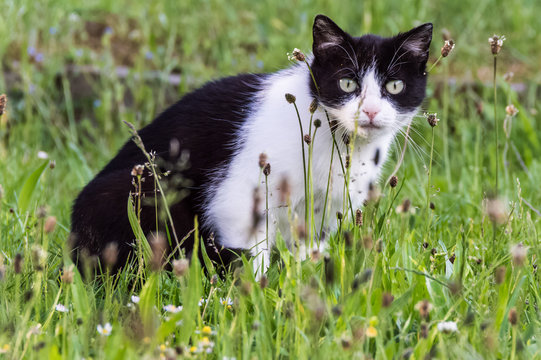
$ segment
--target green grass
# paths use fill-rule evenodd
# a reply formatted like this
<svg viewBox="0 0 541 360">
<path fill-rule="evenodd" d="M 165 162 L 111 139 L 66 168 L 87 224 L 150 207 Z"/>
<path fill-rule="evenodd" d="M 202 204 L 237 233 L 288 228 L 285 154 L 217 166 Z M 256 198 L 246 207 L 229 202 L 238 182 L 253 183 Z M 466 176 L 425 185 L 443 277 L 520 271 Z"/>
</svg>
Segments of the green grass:
<svg viewBox="0 0 541 360">
<path fill-rule="evenodd" d="M 0 58 L 0 92 L 8 95 L 7 113 L 0 119 L 0 259 L 0 358 L 149 358 L 190 356 L 204 358 L 399 358 L 412 352 L 412 358 L 422 359 L 429 355 L 439 358 L 541 358 L 538 266 L 540 254 L 541 164 L 538 50 L 541 46 L 541 4 L 535 0 L 488 1 L 287 1 L 154 1 L 133 3 L 126 1 L 6 1 L 0 1 Z M 241 72 L 273 71 L 289 65 L 286 54 L 296 47 L 308 52 L 311 45 L 311 22 L 316 13 L 325 13 L 353 34 L 372 31 L 386 36 L 429 20 L 435 24 L 432 63 L 444 42 L 439 38 L 443 27 L 450 31 L 458 46 L 430 74 L 427 111 L 436 112 L 441 120 L 433 132 L 422 116 L 416 119 L 412 136 L 418 146 L 409 143 L 396 188 L 383 186 L 381 200 L 366 207 L 363 227 L 357 228 L 348 220 L 331 240 L 329 258 L 298 262 L 281 242 L 268 275 L 268 286 L 262 289 L 249 271 L 237 270 L 220 279 L 204 273 L 195 259 L 182 277 L 164 271 L 136 277 L 136 270 L 88 284 L 76 272 L 72 284 L 61 281 L 62 268 L 70 263 L 66 252 L 71 204 L 76 195 L 130 135 L 122 120 L 143 126 L 175 99 L 209 79 Z M 506 105 L 512 103 L 519 109 L 508 140 L 500 130 L 500 149 L 495 149 L 492 74 L 493 59 L 487 39 L 494 33 L 507 35 L 498 60 L 498 123 L 503 126 Z M 483 205 L 494 184 L 495 161 L 500 161 L 499 192 L 510 216 L 494 227 Z M 511 247 L 521 242 L 528 250 L 523 263 L 512 257 Z M 436 326 L 444 320 L 457 322 L 458 333 L 440 333 Z M 415 305 L 426 299 L 432 306 L 428 319 L 422 317 Z M 99 335 L 96 326 L 112 323 L 111 336 Z M 398 146 L 385 170 L 388 177 L 399 157 Z M 411 212 L 395 211 L 405 199 L 411 199 Z M 176 315 L 163 311 L 167 304 L 184 306 Z M 75 72 L 92 64 L 102 75 Z M 514 71 L 513 87 L 501 77 L 508 71 Z M 511 326 L 508 313 L 518 312 L 518 324 Z M 17 253 L 22 255 L 21 272 L 16 274 Z M 180 75 L 180 84 L 169 84 L 170 75 Z M 67 314 L 54 310 L 58 303 L 67 306 Z M 47 151 L 50 160 L 38 159 L 38 151 Z M 130 305 L 132 294 L 141 297 L 138 304 Z M 116 70 L 123 65 L 130 70 L 125 76 Z M 434 203 L 435 210 L 427 210 L 427 201 Z M 507 166 L 502 159 L 507 143 Z M 434 157 L 429 156 L 434 138 Z"/>
</svg>

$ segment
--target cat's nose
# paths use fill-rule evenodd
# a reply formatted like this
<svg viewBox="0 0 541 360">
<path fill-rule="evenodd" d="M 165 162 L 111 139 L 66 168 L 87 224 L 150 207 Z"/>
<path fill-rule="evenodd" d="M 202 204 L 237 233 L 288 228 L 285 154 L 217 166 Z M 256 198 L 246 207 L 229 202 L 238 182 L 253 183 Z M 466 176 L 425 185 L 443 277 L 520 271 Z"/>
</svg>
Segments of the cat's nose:
<svg viewBox="0 0 541 360">
<path fill-rule="evenodd" d="M 364 107 L 363 107 L 362 111 L 366 114 L 370 121 L 372 123 L 375 117 L 380 111 L 381 110 L 377 107 L 373 106 L 366 106 Z"/>
</svg>

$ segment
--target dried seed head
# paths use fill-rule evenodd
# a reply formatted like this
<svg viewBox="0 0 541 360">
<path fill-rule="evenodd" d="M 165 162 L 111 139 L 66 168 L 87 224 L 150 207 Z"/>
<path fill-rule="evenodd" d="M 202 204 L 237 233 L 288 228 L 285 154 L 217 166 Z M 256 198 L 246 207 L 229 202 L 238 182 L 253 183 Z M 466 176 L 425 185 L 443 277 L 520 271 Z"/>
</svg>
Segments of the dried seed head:
<svg viewBox="0 0 541 360">
<path fill-rule="evenodd" d="M 337 211 L 336 214 L 337 219 L 340 221 L 343 219 L 343 214 L 339 211 Z"/>
<path fill-rule="evenodd" d="M 373 245 L 373 241 L 372 236 L 368 235 L 364 237 L 363 238 L 363 247 L 368 250 L 372 249 Z"/>
<path fill-rule="evenodd" d="M 333 119 L 329 121 L 329 125 L 332 133 L 334 133 L 338 127 L 338 121 Z"/>
<path fill-rule="evenodd" d="M 263 169 L 265 166 L 267 162 L 267 155 L 265 153 L 261 153 L 259 156 L 259 163 L 258 163 L 260 168 Z"/>
<path fill-rule="evenodd" d="M 1 94 L 3 95 L 0 95 L 0 116 L 4 114 L 5 112 L 6 107 L 7 103 L 7 96 L 5 94 Z"/>
<path fill-rule="evenodd" d="M 494 276 L 496 284 L 502 284 L 505 280 L 507 269 L 506 267 L 502 265 L 495 269 Z"/>
<path fill-rule="evenodd" d="M 427 299 L 420 301 L 415 305 L 415 310 L 417 310 L 422 318 L 427 319 L 428 319 L 430 311 L 432 310 L 433 306 Z"/>
<path fill-rule="evenodd" d="M 215 274 L 211 277 L 210 282 L 211 285 L 216 285 L 218 281 L 218 277 L 217 274 Z"/>
<path fill-rule="evenodd" d="M 411 200 L 407 198 L 396 208 L 397 213 L 407 213 L 410 211 L 411 205 Z"/>
<path fill-rule="evenodd" d="M 343 234 L 344 238 L 344 242 L 347 248 L 350 248 L 353 244 L 353 236 L 351 232 L 349 231 L 345 231 Z"/>
<path fill-rule="evenodd" d="M 517 311 L 514 307 L 510 309 L 508 315 L 508 319 L 509 323 L 513 326 L 517 325 L 519 316 Z"/>
<path fill-rule="evenodd" d="M 241 284 L 240 290 L 241 294 L 245 296 L 249 296 L 250 295 L 252 291 L 252 287 L 251 283 L 247 281 L 243 281 Z"/>
<path fill-rule="evenodd" d="M 448 287 L 452 295 L 456 295 L 460 293 L 462 289 L 462 285 L 460 282 L 456 281 L 451 281 L 448 283 Z"/>
<path fill-rule="evenodd" d="M 131 176 L 142 176 L 144 171 L 144 165 L 136 165 L 132 168 L 131 172 Z"/>
<path fill-rule="evenodd" d="M 376 242 L 375 247 L 376 252 L 381 253 L 381 252 L 383 248 L 383 241 L 380 237 Z"/>
<path fill-rule="evenodd" d="M 431 210 L 435 210 L 435 204 L 432 202 L 429 203 L 429 207 Z"/>
<path fill-rule="evenodd" d="M 385 292 L 382 296 L 382 307 L 387 308 L 390 306 L 394 299 L 394 297 L 392 294 Z"/>
<path fill-rule="evenodd" d="M 103 260 L 107 268 L 112 269 L 110 268 L 114 267 L 117 262 L 118 256 L 118 244 L 115 242 L 109 242 L 106 246 L 103 252 Z"/>
<path fill-rule="evenodd" d="M 17 275 L 18 274 L 22 273 L 23 265 L 23 258 L 22 254 L 18 253 L 15 255 L 14 262 L 14 271 Z"/>
<path fill-rule="evenodd" d="M 393 175 L 390 179 L 389 181 L 389 185 L 393 188 L 395 188 L 396 187 L 398 183 L 398 179 L 397 176 Z"/>
<path fill-rule="evenodd" d="M 151 248 L 152 252 L 151 261 L 150 259 L 151 270 L 156 271 L 161 271 L 165 261 L 165 257 L 167 249 L 167 243 L 165 238 L 163 234 L 158 232 L 159 233 L 152 233 L 150 237 L 149 244 Z"/>
<path fill-rule="evenodd" d="M 425 339 L 428 338 L 429 333 L 428 329 L 429 331 L 428 325 L 426 323 L 422 323 L 420 329 L 420 337 Z"/>
<path fill-rule="evenodd" d="M 321 127 L 321 120 L 319 119 L 315 119 L 313 125 L 314 123 L 314 127 L 317 128 Z"/>
<path fill-rule="evenodd" d="M 329 255 L 325 255 L 324 260 L 324 265 L 325 279 L 327 284 L 330 284 L 334 282 L 335 277 L 334 266 L 334 262 L 330 256 Z"/>
<path fill-rule="evenodd" d="M 511 248 L 511 255 L 514 265 L 518 266 L 522 266 L 524 263 L 526 259 L 528 250 L 522 243 L 518 243 Z"/>
<path fill-rule="evenodd" d="M 318 101 L 315 99 L 314 98 L 310 105 L 309 110 L 309 111 L 311 114 L 315 113 L 316 109 L 317 111 L 318 105 Z"/>
<path fill-rule="evenodd" d="M 283 203 L 288 203 L 290 198 L 291 190 L 287 177 L 283 176 L 281 180 L 279 187 L 280 191 L 280 203 L 285 204 Z"/>
<path fill-rule="evenodd" d="M 50 216 L 45 220 L 44 227 L 44 232 L 47 233 L 51 233 L 54 231 L 57 222 L 56 217 L 52 216 Z"/>
<path fill-rule="evenodd" d="M 423 242 L 422 246 L 423 246 L 424 249 L 427 249 L 429 247 L 429 243 L 427 242 Z"/>
<path fill-rule="evenodd" d="M 503 42 L 506 40 L 505 36 L 501 35 L 501 36 L 494 35 L 488 39 L 491 49 L 491 51 L 493 55 L 497 55 L 500 51 L 503 45 Z"/>
<path fill-rule="evenodd" d="M 296 229 L 296 232 L 298 239 L 306 239 L 307 233 L 306 234 L 306 229 L 305 225 L 301 224 L 299 224 Z"/>
<path fill-rule="evenodd" d="M 309 134 L 305 134 L 303 138 L 305 143 L 308 145 L 310 145 L 312 140 L 311 141 L 311 136 Z"/>
<path fill-rule="evenodd" d="M 305 61 L 305 56 L 300 49 L 296 48 L 294 48 L 294 49 L 290 55 L 288 57 L 291 61 L 296 60 L 301 62 Z"/>
<path fill-rule="evenodd" d="M 362 210 L 358 209 L 357 209 L 355 213 L 355 223 L 357 227 L 361 227 L 363 223 L 363 215 Z"/>
<path fill-rule="evenodd" d="M 46 206 L 39 206 L 36 212 L 36 216 L 38 219 L 42 219 L 46 217 L 47 215 L 47 210 Z"/>
<path fill-rule="evenodd" d="M 268 278 L 264 275 L 262 275 L 260 279 L 260 284 L 259 284 L 261 289 L 265 289 L 268 285 Z"/>
<path fill-rule="evenodd" d="M 342 140 L 345 145 L 349 145 L 351 140 L 350 135 L 348 133 L 344 133 L 342 136 Z"/>
<path fill-rule="evenodd" d="M 262 199 L 260 193 L 259 188 L 255 188 L 253 192 L 253 198 L 252 219 L 253 220 L 252 227 L 252 231 L 255 231 L 258 225 L 261 220 L 260 205 Z"/>
<path fill-rule="evenodd" d="M 56 163 L 55 160 L 51 160 L 49 164 L 49 167 L 51 170 L 55 168 L 56 167 Z"/>
<path fill-rule="evenodd" d="M 437 113 L 425 113 L 424 115 L 427 120 L 428 124 L 432 127 L 435 127 L 440 120 L 437 117 Z"/>
<path fill-rule="evenodd" d="M 350 338 L 345 336 L 344 335 L 341 339 L 341 344 L 343 349 L 345 350 L 349 350 L 351 347 L 352 346 L 352 342 Z"/>
<path fill-rule="evenodd" d="M 485 211 L 489 218 L 492 223 L 499 225 L 504 224 L 507 218 L 507 213 L 504 202 L 498 198 L 489 198 L 485 200 Z"/>
<path fill-rule="evenodd" d="M 264 166 L 263 171 L 263 173 L 266 177 L 270 175 L 271 171 L 271 168 L 270 163 L 268 163 Z"/>
<path fill-rule="evenodd" d="M 505 108 L 506 112 L 509 116 L 513 117 L 517 115 L 519 111 L 518 110 L 512 103 Z"/>
<path fill-rule="evenodd" d="M 293 95 L 289 93 L 286 93 L 285 96 L 286 101 L 291 104 L 294 103 L 295 103 L 296 99 L 297 98 Z"/>
<path fill-rule="evenodd" d="M 347 169 L 349 169 L 351 164 L 351 159 L 350 154 L 346 154 L 345 163 L 346 170 Z"/>
<path fill-rule="evenodd" d="M 174 274 L 178 277 L 182 277 L 183 276 L 188 272 L 189 268 L 189 262 L 187 259 L 183 258 L 183 259 L 174 260 L 172 263 L 173 269 Z"/>
<path fill-rule="evenodd" d="M 43 270 L 44 267 L 47 259 L 47 254 L 45 250 L 39 245 L 35 243 L 32 247 L 32 261 L 35 269 L 39 271 Z"/>
<path fill-rule="evenodd" d="M 441 56 L 443 57 L 447 57 L 453 49 L 454 49 L 455 45 L 454 41 L 451 39 L 449 40 L 445 40 L 444 46 L 441 49 Z"/>
<path fill-rule="evenodd" d="M 66 284 L 70 284 L 73 283 L 74 273 L 73 268 L 74 268 L 73 264 L 71 264 L 64 269 L 62 274 L 61 277 L 61 281 Z"/>
</svg>

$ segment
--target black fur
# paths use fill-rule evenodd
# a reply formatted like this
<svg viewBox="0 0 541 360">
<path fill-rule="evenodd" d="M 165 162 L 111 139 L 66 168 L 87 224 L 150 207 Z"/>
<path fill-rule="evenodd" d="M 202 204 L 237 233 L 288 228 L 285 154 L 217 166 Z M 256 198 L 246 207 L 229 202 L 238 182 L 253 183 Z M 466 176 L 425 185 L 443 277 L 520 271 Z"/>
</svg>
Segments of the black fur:
<svg viewBox="0 0 541 360">
<path fill-rule="evenodd" d="M 186 96 L 161 114 L 150 124 L 138 132 L 147 151 L 155 151 L 162 171 L 171 170 L 171 174 L 164 178 L 167 186 L 177 192 L 182 188 L 187 196 L 172 205 L 170 209 L 179 241 L 194 228 L 194 218 L 196 214 L 203 223 L 201 211 L 204 193 L 213 179 L 211 173 L 217 169 L 227 170 L 227 165 L 235 150 L 230 146 L 238 137 L 237 130 L 247 117 L 249 109 L 264 75 L 241 75 L 209 83 Z M 119 251 L 116 269 L 126 263 L 135 239 L 127 215 L 127 204 L 130 191 L 134 191 L 132 169 L 135 165 L 144 164 L 147 160 L 142 152 L 133 141 L 128 141 L 111 161 L 82 191 L 75 201 L 72 214 L 72 231 L 75 261 L 83 250 L 89 255 L 101 256 L 108 243 L 116 242 Z M 156 230 L 156 216 L 154 208 L 154 181 L 145 170 L 142 190 L 145 195 L 141 215 L 141 226 L 145 234 Z M 212 260 L 227 263 L 231 257 L 230 251 L 222 251 L 220 255 L 210 246 L 207 251 Z M 189 154 L 188 165 L 179 170 L 179 162 L 182 152 Z M 193 245 L 193 236 L 184 243 L 183 247 L 189 254 Z M 180 152 L 171 153 L 171 142 L 177 140 Z M 212 236 L 208 231 L 203 230 L 202 235 L 206 241 Z M 164 230 L 163 221 L 159 229 Z M 204 222 L 200 227 L 206 229 Z"/>
</svg>

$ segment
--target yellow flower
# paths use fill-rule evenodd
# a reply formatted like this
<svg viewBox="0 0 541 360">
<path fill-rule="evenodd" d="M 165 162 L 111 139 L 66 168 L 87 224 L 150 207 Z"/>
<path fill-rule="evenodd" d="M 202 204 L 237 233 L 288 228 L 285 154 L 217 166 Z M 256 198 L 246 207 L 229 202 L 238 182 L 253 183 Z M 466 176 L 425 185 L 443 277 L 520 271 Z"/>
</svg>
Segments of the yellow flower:
<svg viewBox="0 0 541 360">
<path fill-rule="evenodd" d="M 10 345 L 8 344 L 6 344 L 1 347 L 3 348 L 0 348 L 0 354 L 4 354 L 8 352 L 10 349 Z"/>
<path fill-rule="evenodd" d="M 377 330 L 374 326 L 370 325 L 367 329 L 366 332 L 366 336 L 370 338 L 373 338 L 377 336 Z"/>
<path fill-rule="evenodd" d="M 198 349 L 196 346 L 191 346 L 193 347 L 190 347 L 189 351 L 192 353 L 196 353 Z"/>
<path fill-rule="evenodd" d="M 202 332 L 202 334 L 206 335 L 210 335 L 212 334 L 212 330 L 210 326 L 204 326 L 201 332 Z"/>
</svg>

